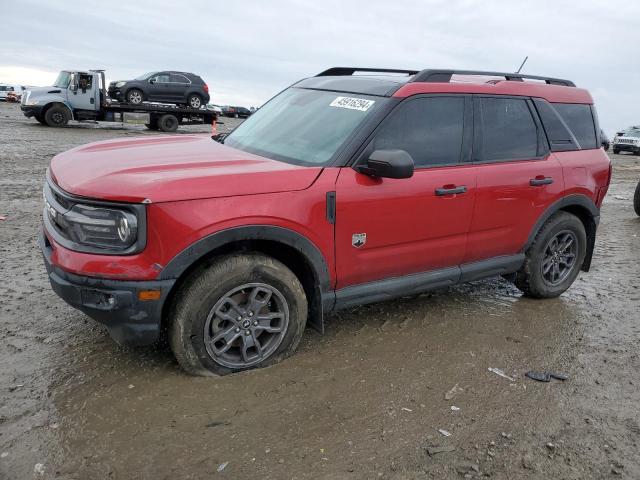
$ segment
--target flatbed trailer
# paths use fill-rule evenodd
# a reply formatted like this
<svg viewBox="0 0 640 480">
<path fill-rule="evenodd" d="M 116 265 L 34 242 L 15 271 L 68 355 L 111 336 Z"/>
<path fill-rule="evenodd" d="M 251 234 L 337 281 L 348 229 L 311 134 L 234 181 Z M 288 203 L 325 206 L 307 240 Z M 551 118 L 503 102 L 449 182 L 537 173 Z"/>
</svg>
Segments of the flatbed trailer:
<svg viewBox="0 0 640 480">
<path fill-rule="evenodd" d="M 90 70 L 86 72 L 78 71 L 62 71 L 52 87 L 34 88 L 24 93 L 21 103 L 21 108 L 25 116 L 34 117 L 42 124 L 54 127 L 66 126 L 69 120 L 87 121 L 85 120 L 145 124 L 149 129 L 170 132 L 176 131 L 179 125 L 212 124 L 217 118 L 215 113 L 204 108 L 196 109 L 185 106 L 150 103 L 135 105 L 120 103 L 110 98 L 107 93 L 104 70 Z"/>
</svg>

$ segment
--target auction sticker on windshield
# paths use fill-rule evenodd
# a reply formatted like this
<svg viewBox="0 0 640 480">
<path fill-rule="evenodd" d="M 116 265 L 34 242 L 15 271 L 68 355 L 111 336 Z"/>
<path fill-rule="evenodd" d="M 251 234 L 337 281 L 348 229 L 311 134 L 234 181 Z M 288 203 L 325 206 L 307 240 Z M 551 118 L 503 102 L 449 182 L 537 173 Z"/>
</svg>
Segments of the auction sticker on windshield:
<svg viewBox="0 0 640 480">
<path fill-rule="evenodd" d="M 338 97 L 331 102 L 330 106 L 333 107 L 345 108 L 355 110 L 362 111 L 366 111 L 376 102 L 372 100 L 358 98 L 348 97 Z"/>
</svg>

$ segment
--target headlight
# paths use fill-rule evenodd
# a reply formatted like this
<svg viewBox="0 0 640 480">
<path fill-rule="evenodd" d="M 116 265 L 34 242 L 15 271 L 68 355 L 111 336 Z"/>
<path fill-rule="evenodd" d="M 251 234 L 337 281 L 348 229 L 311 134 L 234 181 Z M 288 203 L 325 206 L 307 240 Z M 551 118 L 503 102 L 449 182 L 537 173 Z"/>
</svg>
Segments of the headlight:
<svg viewBox="0 0 640 480">
<path fill-rule="evenodd" d="M 40 102 L 38 98 L 34 99 L 28 98 L 26 101 L 26 105 L 31 106 L 38 105 Z"/>
<path fill-rule="evenodd" d="M 55 223 L 59 230 L 75 243 L 92 247 L 116 250 L 125 250 L 134 244 L 137 240 L 138 224 L 136 215 L 131 212 L 126 211 L 80 204 L 73 205 L 70 210 L 62 214 L 58 213 L 47 203 L 47 208 L 51 220 Z"/>
<path fill-rule="evenodd" d="M 118 81 L 120 82 L 116 82 L 115 85 L 116 88 L 119 88 L 125 85 L 126 82 L 122 81 Z"/>
</svg>

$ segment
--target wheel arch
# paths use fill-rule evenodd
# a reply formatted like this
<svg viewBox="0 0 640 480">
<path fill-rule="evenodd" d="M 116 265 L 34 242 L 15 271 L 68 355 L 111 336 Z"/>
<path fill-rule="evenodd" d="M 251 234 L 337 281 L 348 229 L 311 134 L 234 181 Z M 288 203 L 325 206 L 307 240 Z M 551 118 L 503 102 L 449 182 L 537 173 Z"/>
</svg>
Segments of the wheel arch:
<svg viewBox="0 0 640 480">
<path fill-rule="evenodd" d="M 324 331 L 323 312 L 331 310 L 335 300 L 330 285 L 330 278 L 327 263 L 319 249 L 309 239 L 294 231 L 286 228 L 266 225 L 254 225 L 232 228 L 214 233 L 197 241 L 174 257 L 161 272 L 159 279 L 177 279 L 164 304 L 162 319 L 164 328 L 175 295 L 189 276 L 208 265 L 215 258 L 230 253 L 256 251 L 271 256 L 286 265 L 300 280 L 306 293 L 309 306 L 309 324 L 321 333 Z"/>
<path fill-rule="evenodd" d="M 574 215 L 580 219 L 584 226 L 587 237 L 587 247 L 584 261 L 581 267 L 582 271 L 589 271 L 595 244 L 596 232 L 600 217 L 600 211 L 592 199 L 585 195 L 579 194 L 571 194 L 555 202 L 548 208 L 538 220 L 532 230 L 522 251 L 525 252 L 530 248 L 538 232 L 549 218 L 558 211 L 565 211 Z"/>
</svg>

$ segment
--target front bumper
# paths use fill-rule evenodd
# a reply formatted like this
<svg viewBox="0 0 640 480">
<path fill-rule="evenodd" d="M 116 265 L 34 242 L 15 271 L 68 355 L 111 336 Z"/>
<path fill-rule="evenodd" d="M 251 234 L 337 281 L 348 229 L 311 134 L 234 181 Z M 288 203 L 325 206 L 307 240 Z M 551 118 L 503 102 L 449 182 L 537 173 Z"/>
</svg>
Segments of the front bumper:
<svg viewBox="0 0 640 480">
<path fill-rule="evenodd" d="M 29 106 L 25 105 L 21 105 L 21 109 L 24 115 L 29 118 L 30 117 L 36 116 L 40 115 L 42 110 L 42 106 L 38 105 Z"/>
<path fill-rule="evenodd" d="M 613 149 L 621 151 L 623 151 L 640 152 L 640 145 L 632 144 L 613 143 Z"/>
<path fill-rule="evenodd" d="M 159 339 L 163 306 L 175 280 L 149 281 L 121 281 L 77 275 L 64 271 L 51 263 L 51 254 L 54 247 L 43 232 L 38 237 L 48 275 L 52 288 L 65 302 L 106 326 L 111 336 L 116 342 L 127 345 L 150 345 Z M 143 301 L 138 298 L 138 293 L 144 290 L 160 290 L 161 294 L 160 299 Z"/>
<path fill-rule="evenodd" d="M 120 102 L 124 101 L 124 94 L 119 88 L 109 87 L 108 92 L 108 96 L 112 99 Z"/>
</svg>

